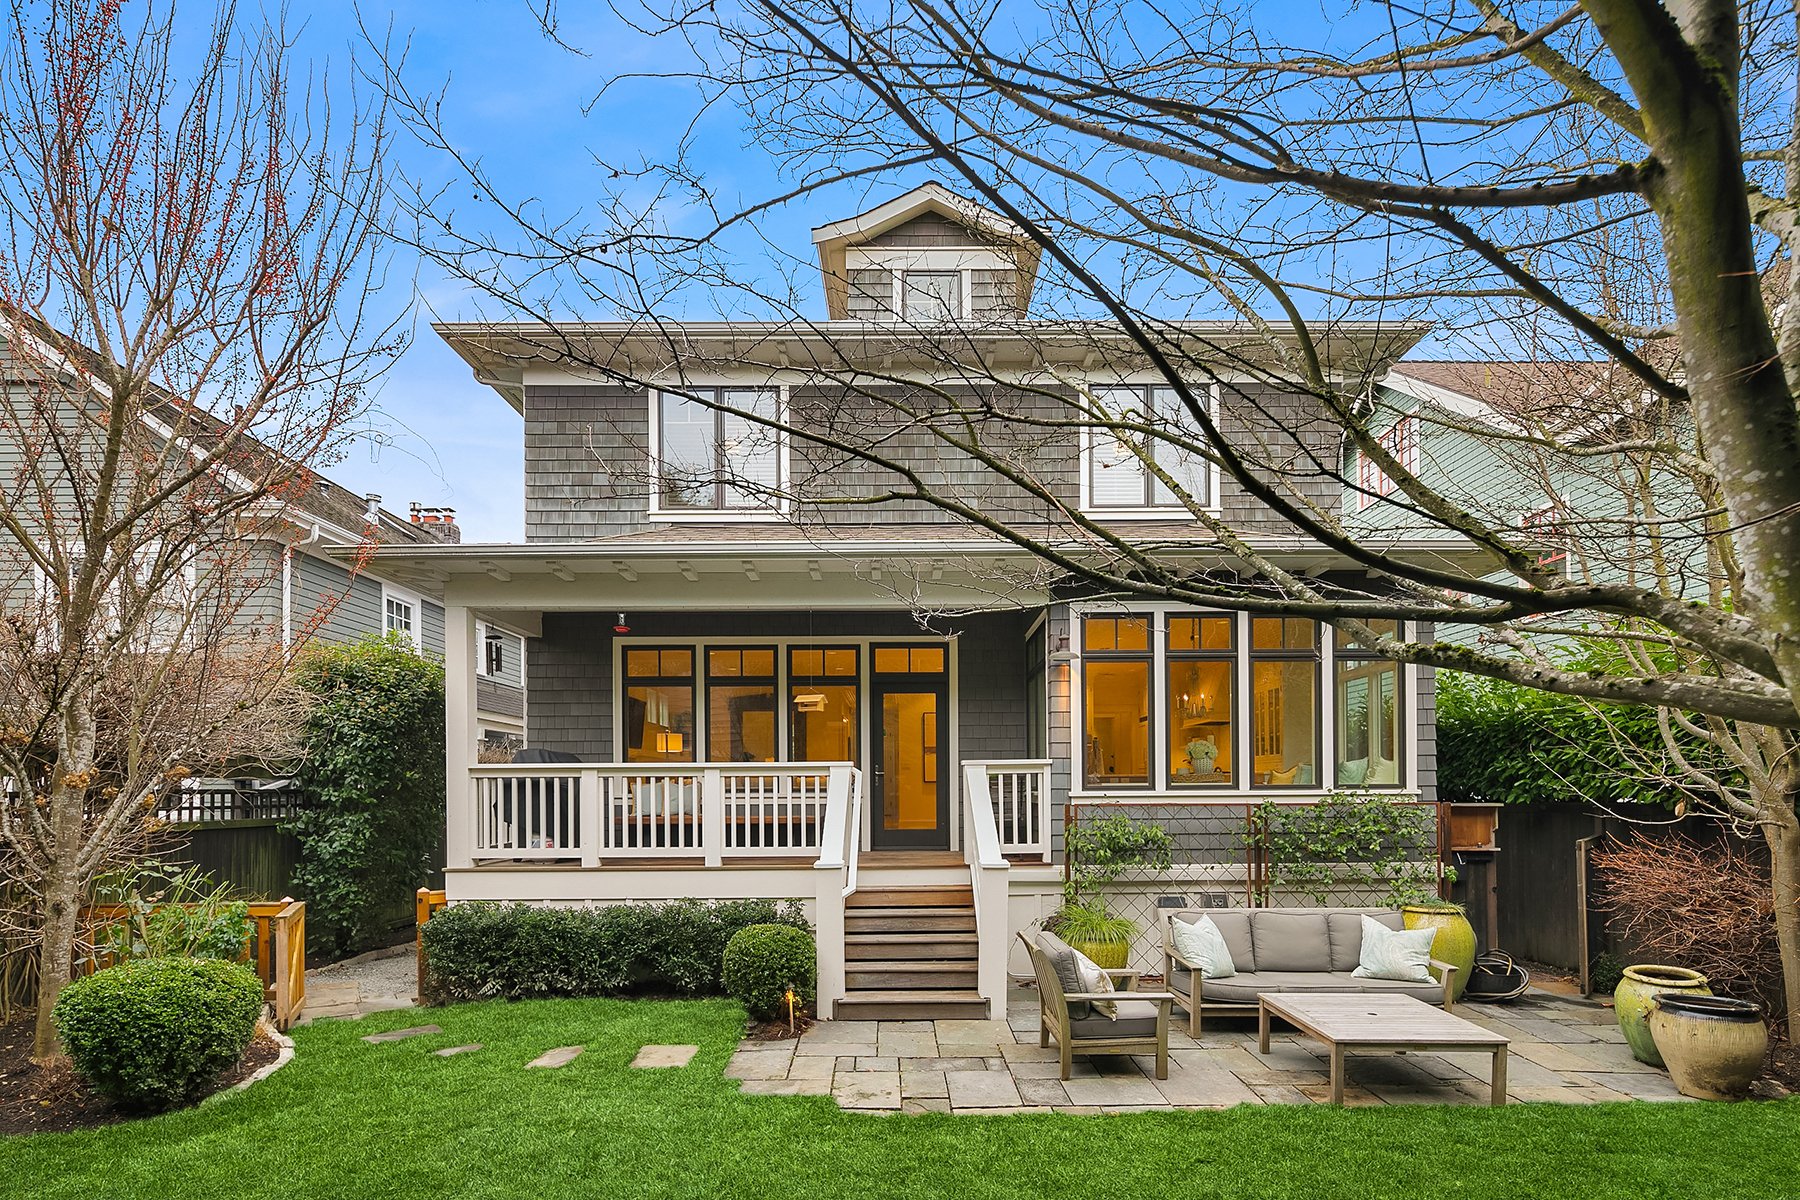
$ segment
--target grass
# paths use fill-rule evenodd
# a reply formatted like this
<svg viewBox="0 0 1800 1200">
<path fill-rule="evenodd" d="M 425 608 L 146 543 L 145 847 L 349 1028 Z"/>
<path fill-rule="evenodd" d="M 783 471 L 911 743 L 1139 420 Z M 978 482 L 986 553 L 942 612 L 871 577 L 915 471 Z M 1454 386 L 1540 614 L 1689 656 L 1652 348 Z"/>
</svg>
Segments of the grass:
<svg viewBox="0 0 1800 1200">
<path fill-rule="evenodd" d="M 361 1035 L 418 1022 L 418 1013 L 382 1013 L 356 1022 L 328 1021 L 296 1031 L 297 1060 L 251 1090 L 189 1111 L 98 1130 L 0 1141 L 0 1194 L 37 1200 L 178 1197 L 457 1197 L 957 1197 L 1308 1197 L 1638 1197 L 1704 1192 L 1709 1199 L 1800 1194 L 1791 1146 L 1800 1102 L 1334 1110 L 1311 1106 L 1112 1116 L 882 1117 L 841 1112 L 828 1098 L 743 1096 L 722 1074 L 743 1024 L 740 1009 L 727 1002 L 550 1001 L 455 1006 L 430 1014 L 446 1032 L 380 1046 L 364 1045 Z M 627 1064 L 645 1043 L 699 1043 L 701 1052 L 685 1070 L 633 1071 Z M 548 1048 L 576 1042 L 588 1051 L 561 1071 L 521 1071 L 522 1064 Z M 445 1060 L 431 1049 L 479 1041 L 485 1049 Z"/>
</svg>

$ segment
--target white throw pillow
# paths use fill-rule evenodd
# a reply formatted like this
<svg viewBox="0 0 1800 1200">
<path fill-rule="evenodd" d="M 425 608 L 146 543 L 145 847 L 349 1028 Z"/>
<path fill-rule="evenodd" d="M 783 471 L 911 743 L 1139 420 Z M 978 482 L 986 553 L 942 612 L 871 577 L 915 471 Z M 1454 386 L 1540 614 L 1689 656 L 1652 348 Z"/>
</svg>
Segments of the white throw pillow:
<svg viewBox="0 0 1800 1200">
<path fill-rule="evenodd" d="M 1436 929 L 1392 930 L 1365 914 L 1362 918 L 1362 940 L 1359 965 L 1352 973 L 1354 977 L 1415 983 L 1434 983 L 1429 969 L 1430 954 L 1436 934 Z"/>
<path fill-rule="evenodd" d="M 1221 932 L 1209 916 L 1203 916 L 1195 923 L 1174 918 L 1172 925 L 1172 941 L 1176 953 L 1200 972 L 1202 979 L 1225 979 L 1236 975 L 1235 964 Z"/>
<path fill-rule="evenodd" d="M 1076 970 L 1081 982 L 1081 991 L 1089 993 L 1111 993 L 1115 991 L 1111 977 L 1093 961 L 1078 951 L 1074 951 L 1074 958 Z M 1096 1000 L 1091 1002 L 1094 1011 L 1111 1019 L 1117 1020 L 1117 1005 L 1111 1001 Z"/>
</svg>

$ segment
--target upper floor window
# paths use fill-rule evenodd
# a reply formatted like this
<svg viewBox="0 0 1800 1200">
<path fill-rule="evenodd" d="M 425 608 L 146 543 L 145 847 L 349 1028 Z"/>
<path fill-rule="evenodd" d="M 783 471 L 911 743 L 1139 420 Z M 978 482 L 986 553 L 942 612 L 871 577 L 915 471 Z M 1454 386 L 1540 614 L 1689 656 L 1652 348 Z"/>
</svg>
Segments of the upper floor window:
<svg viewBox="0 0 1800 1200">
<path fill-rule="evenodd" d="M 387 632 L 401 634 L 416 646 L 422 645 L 422 632 L 419 622 L 419 606 L 416 598 L 384 588 L 384 627 Z"/>
<path fill-rule="evenodd" d="M 906 271 L 902 277 L 902 292 L 905 318 L 911 322 L 940 322 L 959 318 L 962 314 L 963 273 L 958 271 Z"/>
<path fill-rule="evenodd" d="M 1419 469 L 1419 441 L 1416 417 L 1402 416 L 1376 438 L 1378 444 L 1410 474 L 1416 475 Z M 1390 494 L 1394 489 L 1394 481 L 1365 453 L 1359 453 L 1358 485 L 1359 489 L 1358 508 L 1365 508 L 1378 497 Z"/>
<path fill-rule="evenodd" d="M 1100 510 L 1183 510 L 1190 504 L 1212 506 L 1210 463 L 1196 449 L 1201 436 L 1176 389 L 1164 386 L 1114 386 L 1092 390 L 1097 419 L 1157 431 L 1161 434 L 1092 426 L 1086 449 L 1087 508 Z"/>
<path fill-rule="evenodd" d="M 1537 544 L 1539 565 L 1549 566 L 1566 561 L 1568 557 L 1567 532 L 1563 513 L 1559 505 L 1553 503 L 1544 507 L 1524 514 L 1521 520 L 1521 529 Z"/>
<path fill-rule="evenodd" d="M 660 510 L 719 511 L 757 511 L 779 508 L 778 490 L 783 482 L 782 443 L 779 430 L 766 423 L 780 420 L 780 397 L 777 388 L 691 388 L 688 394 L 658 393 L 655 409 L 657 504 Z"/>
</svg>

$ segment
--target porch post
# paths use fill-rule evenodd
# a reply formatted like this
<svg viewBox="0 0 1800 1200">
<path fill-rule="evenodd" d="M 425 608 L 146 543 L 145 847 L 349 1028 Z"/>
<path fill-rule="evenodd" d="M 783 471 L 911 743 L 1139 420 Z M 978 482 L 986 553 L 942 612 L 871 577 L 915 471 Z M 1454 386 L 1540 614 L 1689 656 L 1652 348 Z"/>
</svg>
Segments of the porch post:
<svg viewBox="0 0 1800 1200">
<path fill-rule="evenodd" d="M 473 791 L 470 768 L 476 761 L 479 739 L 475 701 L 477 652 L 475 615 L 467 606 L 447 604 L 445 608 L 446 818 L 446 865 L 451 868 L 473 866 Z"/>
</svg>

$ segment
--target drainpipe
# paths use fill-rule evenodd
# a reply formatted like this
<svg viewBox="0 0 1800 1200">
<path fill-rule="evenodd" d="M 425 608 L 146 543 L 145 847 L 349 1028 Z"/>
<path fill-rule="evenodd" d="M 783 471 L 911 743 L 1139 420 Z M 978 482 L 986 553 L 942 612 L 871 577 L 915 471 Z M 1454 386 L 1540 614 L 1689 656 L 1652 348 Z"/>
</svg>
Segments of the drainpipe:
<svg viewBox="0 0 1800 1200">
<path fill-rule="evenodd" d="M 296 550 L 308 548 L 318 544 L 322 538 L 322 530 L 316 522 L 308 534 L 298 542 L 290 542 L 283 548 L 281 615 L 281 646 L 284 656 L 291 650 L 293 634 L 292 627 L 293 587 L 293 558 Z"/>
</svg>

